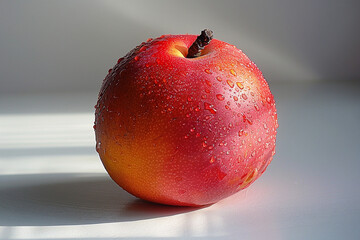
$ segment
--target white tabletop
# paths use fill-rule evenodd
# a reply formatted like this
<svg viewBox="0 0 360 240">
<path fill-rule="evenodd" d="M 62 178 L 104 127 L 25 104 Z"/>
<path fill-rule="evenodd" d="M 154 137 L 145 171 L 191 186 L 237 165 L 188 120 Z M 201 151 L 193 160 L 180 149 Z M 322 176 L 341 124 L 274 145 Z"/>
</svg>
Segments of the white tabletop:
<svg viewBox="0 0 360 240">
<path fill-rule="evenodd" d="M 360 173 L 360 84 L 306 83 L 302 84 L 272 84 L 271 88 L 276 98 L 279 118 L 277 153 L 264 175 L 246 190 L 206 208 L 171 207 L 149 203 L 135 198 L 118 187 L 107 175 L 94 149 L 93 116 L 93 106 L 96 101 L 97 93 L 67 93 L 16 95 L 0 95 L 0 239 L 167 239 L 335 239 L 360 239 Z"/>
</svg>

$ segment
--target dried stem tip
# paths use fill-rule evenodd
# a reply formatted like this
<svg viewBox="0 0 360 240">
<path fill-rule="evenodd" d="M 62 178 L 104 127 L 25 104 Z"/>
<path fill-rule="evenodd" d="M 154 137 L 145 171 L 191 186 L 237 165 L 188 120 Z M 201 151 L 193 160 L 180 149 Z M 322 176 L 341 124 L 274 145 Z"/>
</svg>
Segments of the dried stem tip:
<svg viewBox="0 0 360 240">
<path fill-rule="evenodd" d="M 193 58 L 198 57 L 201 55 L 201 51 L 203 50 L 205 46 L 209 44 L 213 37 L 213 32 L 210 30 L 206 29 L 201 32 L 201 36 L 200 34 L 195 41 L 191 46 L 188 51 L 187 58 Z"/>
</svg>

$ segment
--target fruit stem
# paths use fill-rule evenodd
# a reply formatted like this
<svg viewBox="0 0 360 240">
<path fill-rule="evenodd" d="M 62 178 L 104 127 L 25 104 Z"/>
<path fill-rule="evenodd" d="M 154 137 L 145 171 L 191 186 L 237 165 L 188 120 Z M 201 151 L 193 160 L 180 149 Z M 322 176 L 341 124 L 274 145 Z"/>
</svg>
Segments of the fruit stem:
<svg viewBox="0 0 360 240">
<path fill-rule="evenodd" d="M 213 37 L 213 31 L 212 31 L 208 29 L 204 29 L 194 42 L 190 47 L 188 51 L 187 58 L 193 58 L 198 57 L 201 55 L 201 51 L 203 50 L 205 46 L 209 44 Z"/>
</svg>

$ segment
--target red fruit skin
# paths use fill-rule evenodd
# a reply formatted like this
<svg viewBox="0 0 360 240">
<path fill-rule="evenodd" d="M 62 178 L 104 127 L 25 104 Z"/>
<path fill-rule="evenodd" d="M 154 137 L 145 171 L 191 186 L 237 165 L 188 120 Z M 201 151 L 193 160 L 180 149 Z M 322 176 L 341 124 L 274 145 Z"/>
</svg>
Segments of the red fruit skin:
<svg viewBox="0 0 360 240">
<path fill-rule="evenodd" d="M 227 43 L 213 39 L 198 58 L 185 58 L 187 50 L 196 39 L 195 35 L 167 35 L 141 44 L 118 62 L 105 78 L 100 91 L 96 108 L 94 125 L 97 144 L 96 148 L 105 167 L 112 179 L 125 190 L 142 199 L 163 204 L 185 206 L 198 206 L 212 204 L 249 186 L 263 173 L 275 154 L 276 130 L 278 126 L 274 98 L 261 72 L 256 66 L 242 51 Z"/>
</svg>

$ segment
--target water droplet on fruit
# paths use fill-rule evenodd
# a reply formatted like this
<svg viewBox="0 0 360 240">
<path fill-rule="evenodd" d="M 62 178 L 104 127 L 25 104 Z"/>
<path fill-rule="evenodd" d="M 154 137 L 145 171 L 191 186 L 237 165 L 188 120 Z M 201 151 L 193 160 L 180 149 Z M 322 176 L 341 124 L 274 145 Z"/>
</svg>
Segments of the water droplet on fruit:
<svg viewBox="0 0 360 240">
<path fill-rule="evenodd" d="M 244 93 L 240 96 L 245 100 L 248 98 L 246 94 Z"/>
<path fill-rule="evenodd" d="M 193 128 L 189 130 L 191 131 L 189 132 L 194 132 L 195 130 L 195 128 Z"/>
<path fill-rule="evenodd" d="M 272 152 L 272 156 L 274 156 L 276 152 L 275 148 Z"/>
<path fill-rule="evenodd" d="M 223 101 L 224 100 L 224 96 L 221 94 L 217 94 L 216 96 L 218 100 Z"/>
<path fill-rule="evenodd" d="M 185 139 L 189 139 L 187 138 L 190 136 L 186 135 L 184 137 Z"/>
<path fill-rule="evenodd" d="M 147 47 L 143 46 L 138 50 L 141 52 L 145 50 L 146 48 Z"/>
<path fill-rule="evenodd" d="M 238 97 L 236 96 L 235 96 L 232 98 L 236 101 L 238 101 Z"/>
<path fill-rule="evenodd" d="M 205 83 L 209 86 L 211 87 L 212 85 L 210 81 L 206 80 L 205 79 Z"/>
<path fill-rule="evenodd" d="M 136 61 L 140 60 L 139 59 L 139 56 L 135 56 L 134 59 Z"/>
<path fill-rule="evenodd" d="M 212 74 L 209 69 L 205 69 L 204 71 L 208 74 Z"/>
<path fill-rule="evenodd" d="M 203 141 L 202 145 L 205 149 L 207 146 L 208 145 L 204 142 Z"/>
<path fill-rule="evenodd" d="M 218 77 L 215 78 L 220 82 L 223 80 L 218 76 Z"/>
<path fill-rule="evenodd" d="M 215 158 L 212 156 L 210 159 L 210 163 L 214 163 L 215 162 Z"/>
<path fill-rule="evenodd" d="M 241 89 L 242 89 L 245 87 L 241 84 L 243 83 L 237 82 L 236 81 L 236 85 Z"/>
<path fill-rule="evenodd" d="M 254 150 L 251 154 L 252 157 L 255 157 L 256 153 Z"/>
<path fill-rule="evenodd" d="M 188 102 L 192 102 L 192 100 L 193 102 L 192 97 L 188 97 L 187 100 Z"/>
<path fill-rule="evenodd" d="M 200 107 L 196 107 L 194 110 L 197 112 L 200 111 Z"/>
<path fill-rule="evenodd" d="M 218 168 L 217 171 L 217 176 L 219 180 L 220 180 L 224 179 L 227 174 L 224 172 L 220 170 L 222 169 Z"/>
<path fill-rule="evenodd" d="M 258 170 L 256 167 L 255 169 L 247 174 L 242 176 L 241 179 L 245 179 L 244 180 L 239 186 L 239 188 L 243 188 L 247 186 L 250 182 L 254 180 L 258 174 Z"/>
<path fill-rule="evenodd" d="M 258 111 L 261 109 L 258 107 L 259 106 L 255 104 L 254 106 L 257 112 Z"/>
<path fill-rule="evenodd" d="M 242 115 L 243 119 L 243 122 L 247 122 L 251 125 L 252 125 L 252 121 L 245 116 L 247 115 Z"/>
<path fill-rule="evenodd" d="M 270 97 L 267 97 L 266 100 L 268 103 L 271 103 L 271 101 Z"/>
<path fill-rule="evenodd" d="M 99 152 L 101 147 L 101 142 L 100 141 L 96 143 L 96 151 Z"/>
<path fill-rule="evenodd" d="M 153 39 L 152 38 L 148 38 L 147 41 L 148 42 L 152 41 Z"/>
<path fill-rule="evenodd" d="M 231 69 L 230 72 L 233 76 L 236 76 L 236 74 L 235 70 Z"/>
<path fill-rule="evenodd" d="M 227 80 L 227 84 L 232 88 L 234 87 L 234 83 L 230 80 Z"/>
<path fill-rule="evenodd" d="M 267 129 L 268 128 L 266 123 L 263 124 L 264 129 Z"/>
<path fill-rule="evenodd" d="M 259 142 L 263 141 L 262 140 L 259 136 L 258 141 Z"/>
<path fill-rule="evenodd" d="M 209 113 L 215 114 L 216 113 L 216 109 L 213 107 L 214 106 L 206 102 L 204 102 L 204 108 L 209 111 L 211 112 Z"/>
<path fill-rule="evenodd" d="M 238 133 L 239 136 L 243 136 L 244 132 L 244 130 L 242 128 Z"/>
</svg>

